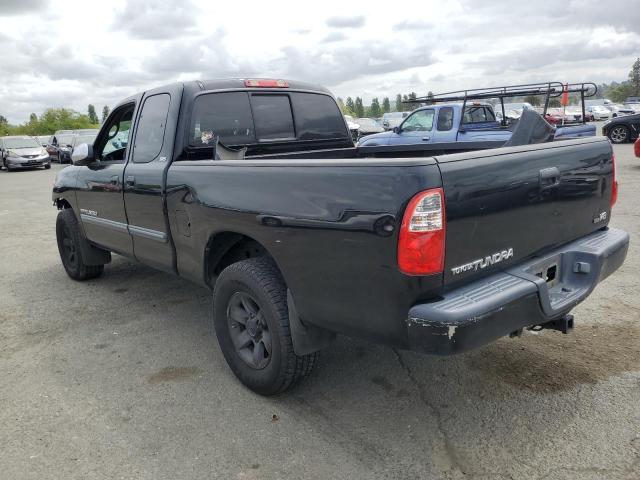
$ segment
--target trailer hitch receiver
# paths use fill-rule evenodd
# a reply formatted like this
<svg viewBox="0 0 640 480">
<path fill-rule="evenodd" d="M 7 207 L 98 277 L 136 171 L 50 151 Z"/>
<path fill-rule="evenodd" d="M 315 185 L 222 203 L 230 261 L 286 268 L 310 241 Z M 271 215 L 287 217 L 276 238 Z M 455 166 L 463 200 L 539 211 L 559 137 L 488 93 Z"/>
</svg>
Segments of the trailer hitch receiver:
<svg viewBox="0 0 640 480">
<path fill-rule="evenodd" d="M 560 331 L 564 334 L 568 334 L 574 327 L 574 316 L 570 314 L 567 314 L 559 318 L 548 322 L 543 324 L 535 325 L 529 328 L 530 330 L 535 331 L 540 331 L 544 329 L 548 329 Z"/>
</svg>

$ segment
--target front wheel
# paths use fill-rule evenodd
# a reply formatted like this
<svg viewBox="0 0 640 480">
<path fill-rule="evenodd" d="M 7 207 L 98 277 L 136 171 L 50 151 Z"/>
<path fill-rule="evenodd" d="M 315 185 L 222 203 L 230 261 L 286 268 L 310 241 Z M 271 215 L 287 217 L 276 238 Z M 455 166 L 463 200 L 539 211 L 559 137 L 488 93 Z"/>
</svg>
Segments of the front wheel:
<svg viewBox="0 0 640 480">
<path fill-rule="evenodd" d="M 51 168 L 51 164 L 45 164 L 44 167 L 45 171 L 47 169 L 49 169 Z"/>
<path fill-rule="evenodd" d="M 622 125 L 618 125 L 620 126 L 615 126 L 608 131 L 608 137 L 612 143 L 621 144 L 627 142 L 629 137 L 629 131 L 626 126 Z"/>
<path fill-rule="evenodd" d="M 311 373 L 319 353 L 300 356 L 294 353 L 289 324 L 286 285 L 274 262 L 267 258 L 253 258 L 233 264 L 224 270 L 217 280 L 213 295 L 213 322 L 220 347 L 227 362 L 234 374 L 245 386 L 262 395 L 272 395 L 285 392 Z"/>
<path fill-rule="evenodd" d="M 56 233 L 59 252 L 65 270 L 70 277 L 75 280 L 81 281 L 97 277 L 103 273 L 104 265 L 87 265 L 82 258 L 81 243 L 87 241 L 82 237 L 77 219 L 72 209 L 63 209 L 58 214 L 56 225 Z"/>
</svg>

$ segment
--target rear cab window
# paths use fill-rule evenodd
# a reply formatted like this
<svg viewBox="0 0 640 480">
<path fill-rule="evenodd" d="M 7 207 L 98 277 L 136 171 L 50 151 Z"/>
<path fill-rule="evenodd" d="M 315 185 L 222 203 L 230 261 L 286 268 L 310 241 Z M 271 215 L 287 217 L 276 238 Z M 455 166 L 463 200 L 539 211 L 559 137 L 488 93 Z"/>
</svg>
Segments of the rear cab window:
<svg viewBox="0 0 640 480">
<path fill-rule="evenodd" d="M 333 97 L 319 93 L 295 92 L 245 91 L 203 93 L 195 98 L 188 134 L 188 148 L 214 146 L 216 137 L 224 145 L 230 147 L 248 146 L 258 150 L 265 144 L 288 144 L 338 139 L 342 141 L 350 139 L 341 113 Z"/>
<path fill-rule="evenodd" d="M 454 112 L 453 107 L 441 107 L 438 114 L 437 127 L 437 131 L 447 131 L 451 130 L 453 126 L 453 122 Z"/>
<path fill-rule="evenodd" d="M 495 116 L 491 108 L 486 106 L 477 106 L 467 106 L 465 110 L 463 123 L 467 124 L 480 123 L 491 122 L 495 122 Z"/>
</svg>

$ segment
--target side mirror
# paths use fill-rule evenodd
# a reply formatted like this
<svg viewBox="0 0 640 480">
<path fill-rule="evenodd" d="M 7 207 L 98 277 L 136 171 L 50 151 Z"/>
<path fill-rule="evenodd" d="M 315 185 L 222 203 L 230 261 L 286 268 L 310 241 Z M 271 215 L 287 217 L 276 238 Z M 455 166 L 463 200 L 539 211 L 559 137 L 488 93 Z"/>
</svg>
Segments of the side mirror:
<svg viewBox="0 0 640 480">
<path fill-rule="evenodd" d="M 393 132 L 397 134 L 401 133 L 401 128 L 397 126 L 395 127 L 393 127 Z"/>
<path fill-rule="evenodd" d="M 95 161 L 95 158 L 93 150 L 93 146 L 85 143 L 75 146 L 71 155 L 71 158 L 73 165 L 80 166 L 84 166 L 89 165 Z"/>
</svg>

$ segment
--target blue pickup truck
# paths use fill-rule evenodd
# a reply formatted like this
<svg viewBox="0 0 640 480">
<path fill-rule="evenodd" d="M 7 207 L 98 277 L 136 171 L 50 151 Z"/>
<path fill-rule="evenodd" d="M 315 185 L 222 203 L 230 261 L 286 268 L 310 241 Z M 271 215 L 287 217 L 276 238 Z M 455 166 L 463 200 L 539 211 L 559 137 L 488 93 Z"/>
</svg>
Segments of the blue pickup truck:
<svg viewBox="0 0 640 480">
<path fill-rule="evenodd" d="M 400 126 L 386 132 L 370 135 L 360 139 L 358 146 L 397 145 L 478 141 L 501 141 L 506 142 L 511 136 L 512 132 L 506 128 L 502 127 L 496 117 L 491 104 L 482 102 L 466 103 L 464 117 L 461 123 L 462 103 L 441 104 L 424 107 L 415 110 L 404 120 Z"/>
<path fill-rule="evenodd" d="M 400 126 L 385 132 L 366 136 L 360 139 L 358 147 L 366 147 L 389 145 L 436 144 L 446 144 L 460 142 L 507 142 L 512 136 L 513 128 L 503 126 L 497 119 L 492 105 L 484 102 L 468 102 L 466 103 L 449 103 L 437 104 L 419 108 L 415 110 L 402 122 Z M 597 135 L 595 126 L 584 124 L 556 126 L 554 140 L 561 140 Z M 464 118 L 460 117 L 464 107 Z"/>
</svg>

